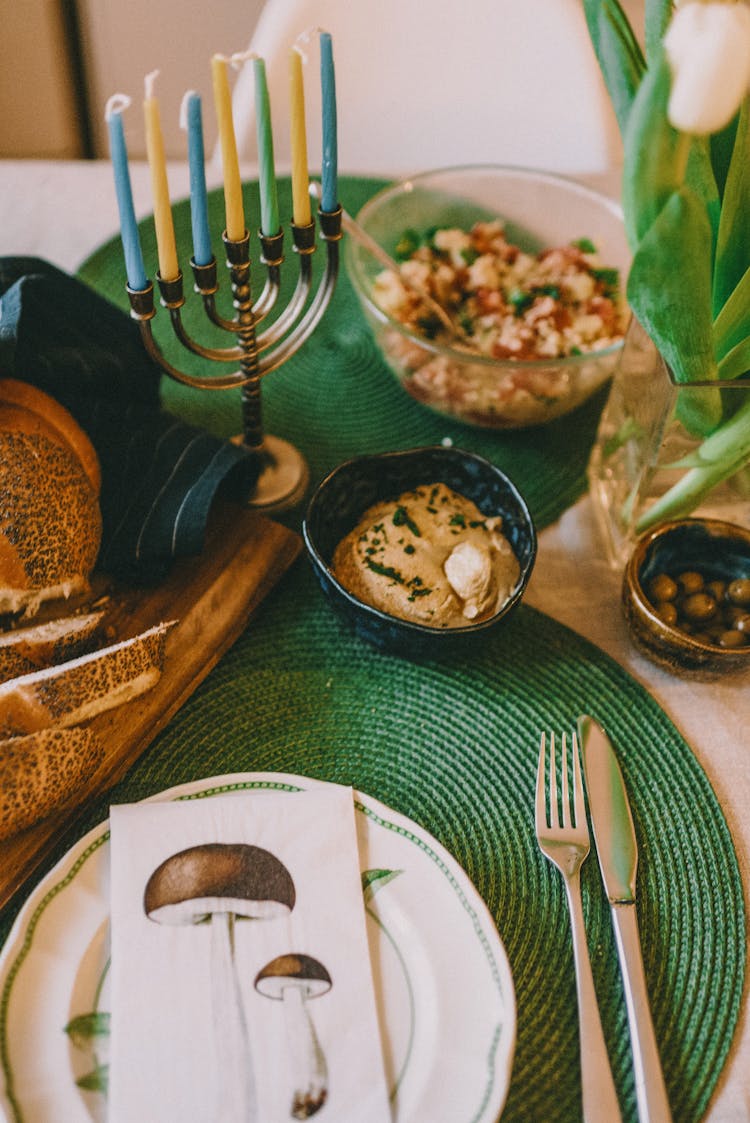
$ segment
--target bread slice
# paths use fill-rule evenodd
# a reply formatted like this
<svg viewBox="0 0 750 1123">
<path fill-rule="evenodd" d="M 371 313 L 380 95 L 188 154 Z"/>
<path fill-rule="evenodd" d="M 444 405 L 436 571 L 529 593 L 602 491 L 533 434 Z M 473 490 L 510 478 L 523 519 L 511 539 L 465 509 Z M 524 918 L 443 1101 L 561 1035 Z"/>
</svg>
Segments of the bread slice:
<svg viewBox="0 0 750 1123">
<path fill-rule="evenodd" d="M 72 803 L 81 787 L 92 774 L 104 757 L 104 745 L 88 727 L 74 727 L 66 729 L 50 728 L 25 736 L 0 741 L 0 840 L 6 839 Z"/>
<path fill-rule="evenodd" d="M 75 658 L 91 650 L 96 644 L 104 611 L 99 611 L 55 619 L 29 627 L 19 628 L 0 634 L 0 682 Z"/>
<path fill-rule="evenodd" d="M 36 732 L 52 725 L 64 728 L 81 723 L 105 711 L 129 701 L 153 687 L 160 678 L 164 660 L 166 636 L 174 621 L 156 626 L 136 636 L 70 661 L 21 676 L 0 684 L 0 738 Z"/>
</svg>

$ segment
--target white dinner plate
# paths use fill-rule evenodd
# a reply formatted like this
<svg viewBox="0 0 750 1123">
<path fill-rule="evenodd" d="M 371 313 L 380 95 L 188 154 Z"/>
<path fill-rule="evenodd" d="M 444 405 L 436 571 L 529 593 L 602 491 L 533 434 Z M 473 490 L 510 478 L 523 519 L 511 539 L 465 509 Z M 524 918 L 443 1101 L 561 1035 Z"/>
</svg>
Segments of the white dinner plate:
<svg viewBox="0 0 750 1123">
<path fill-rule="evenodd" d="M 491 915 L 463 870 L 446 850 L 417 824 L 368 796 L 355 792 L 356 824 L 363 879 L 368 937 L 394 1123 L 495 1123 L 506 1101 L 517 1029 L 514 992 L 508 960 Z M 106 1093 L 100 1089 L 107 1061 L 109 999 L 108 944 L 109 831 L 106 821 L 84 836 L 36 887 L 18 916 L 0 957 L 0 1058 L 4 1083 L 1 1102 L 9 1120 L 19 1123 L 87 1123 L 106 1119 Z M 179 785 L 150 798 L 158 800 L 198 798 L 234 792 L 293 792 L 319 786 L 322 782 L 286 774 L 240 773 Z"/>
</svg>

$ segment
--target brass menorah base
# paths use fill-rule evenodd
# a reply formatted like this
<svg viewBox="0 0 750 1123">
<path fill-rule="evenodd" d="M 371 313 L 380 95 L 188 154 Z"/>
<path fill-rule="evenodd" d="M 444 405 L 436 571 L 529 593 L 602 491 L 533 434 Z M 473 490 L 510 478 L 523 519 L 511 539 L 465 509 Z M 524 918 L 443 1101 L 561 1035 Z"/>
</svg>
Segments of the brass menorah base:
<svg viewBox="0 0 750 1123">
<path fill-rule="evenodd" d="M 298 255 L 299 271 L 296 286 L 285 308 L 262 332 L 257 329 L 278 303 L 283 259 L 283 230 L 272 236 L 260 234 L 261 262 L 267 272 L 263 289 L 255 302 L 251 295 L 249 234 L 236 241 L 223 236 L 235 313 L 231 319 L 222 316 L 215 305 L 219 287 L 215 257 L 204 266 L 191 261 L 195 292 L 201 296 L 206 317 L 215 326 L 235 337 L 235 345 L 226 348 L 204 347 L 189 335 L 180 316 L 185 299 L 182 273 L 170 281 L 157 276 L 161 305 L 168 311 L 174 335 L 187 350 L 213 363 L 239 364 L 239 368 L 228 375 L 192 375 L 178 369 L 164 355 L 153 334 L 151 322 L 156 315 L 153 284 L 137 291 L 127 286 L 132 316 L 138 322 L 147 351 L 170 378 L 195 389 L 216 391 L 241 388 L 242 432 L 235 440 L 259 455 L 260 473 L 255 491 L 248 499 L 248 504 L 268 511 L 285 509 L 300 502 L 310 478 L 306 462 L 295 446 L 280 438 L 263 434 L 260 380 L 294 355 L 317 326 L 330 301 L 338 275 L 342 217 L 341 207 L 331 212 L 319 211 L 320 235 L 327 248 L 325 268 L 313 293 L 312 256 L 316 248 L 316 221 L 303 226 L 292 223 L 293 250 Z"/>
</svg>

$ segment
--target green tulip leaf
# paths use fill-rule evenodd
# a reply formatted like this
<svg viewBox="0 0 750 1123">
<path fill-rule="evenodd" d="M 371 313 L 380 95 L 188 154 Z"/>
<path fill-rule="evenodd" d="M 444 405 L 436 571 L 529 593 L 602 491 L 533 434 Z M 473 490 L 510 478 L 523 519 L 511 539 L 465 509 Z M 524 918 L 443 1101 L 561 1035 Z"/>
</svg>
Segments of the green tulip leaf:
<svg viewBox="0 0 750 1123">
<path fill-rule="evenodd" d="M 682 184 L 683 176 L 679 155 L 686 140 L 668 122 L 666 113 L 671 83 L 670 69 L 663 53 L 649 69 L 641 82 L 633 102 L 624 136 L 624 161 L 622 195 L 626 232 L 633 251 L 652 226 L 667 200 Z"/>
<path fill-rule="evenodd" d="M 641 49 L 628 20 L 618 0 L 584 0 L 584 9 L 590 36 L 615 113 L 621 133 L 624 134 L 633 101 L 645 69 L 645 63 Z"/>
<path fill-rule="evenodd" d="M 714 349 L 717 359 L 721 360 L 739 343 L 750 334 L 750 265 L 722 308 L 714 323 L 713 331 L 714 339 Z"/>
<path fill-rule="evenodd" d="M 739 378 L 750 371 L 750 338 L 746 338 L 730 350 L 718 365 L 718 376 L 723 380 L 731 380 Z M 750 385 L 748 389 L 750 393 Z"/>
<path fill-rule="evenodd" d="M 644 13 L 645 35 L 646 56 L 649 61 L 658 56 L 666 29 L 671 18 L 673 5 L 672 0 L 646 0 Z"/>
<path fill-rule="evenodd" d="M 721 310 L 750 267 L 750 158 L 750 108 L 746 97 L 742 105 L 738 121 L 732 156 L 727 175 L 722 202 L 716 249 L 713 294 L 713 307 L 715 315 Z"/>
<path fill-rule="evenodd" d="M 627 296 L 634 313 L 653 341 L 679 383 L 716 378 L 710 308 L 711 272 L 710 262 L 711 229 L 704 207 L 691 189 L 684 186 L 671 195 L 641 242 L 634 256 L 628 280 Z M 695 394 L 680 394 L 677 414 L 691 433 L 702 436 L 712 431 L 721 420 L 721 399 L 718 391 L 705 390 Z"/>
</svg>

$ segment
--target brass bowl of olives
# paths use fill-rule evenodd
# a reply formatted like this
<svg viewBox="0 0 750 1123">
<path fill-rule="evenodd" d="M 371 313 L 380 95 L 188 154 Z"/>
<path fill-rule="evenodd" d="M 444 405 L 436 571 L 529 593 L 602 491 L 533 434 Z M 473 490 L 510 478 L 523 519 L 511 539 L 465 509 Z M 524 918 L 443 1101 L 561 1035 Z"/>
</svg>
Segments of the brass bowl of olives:
<svg viewBox="0 0 750 1123">
<path fill-rule="evenodd" d="M 649 658 L 672 671 L 709 677 L 730 671 L 750 670 L 750 529 L 711 518 L 686 518 L 662 523 L 639 540 L 625 568 L 622 590 L 623 608 L 633 641 Z"/>
</svg>

